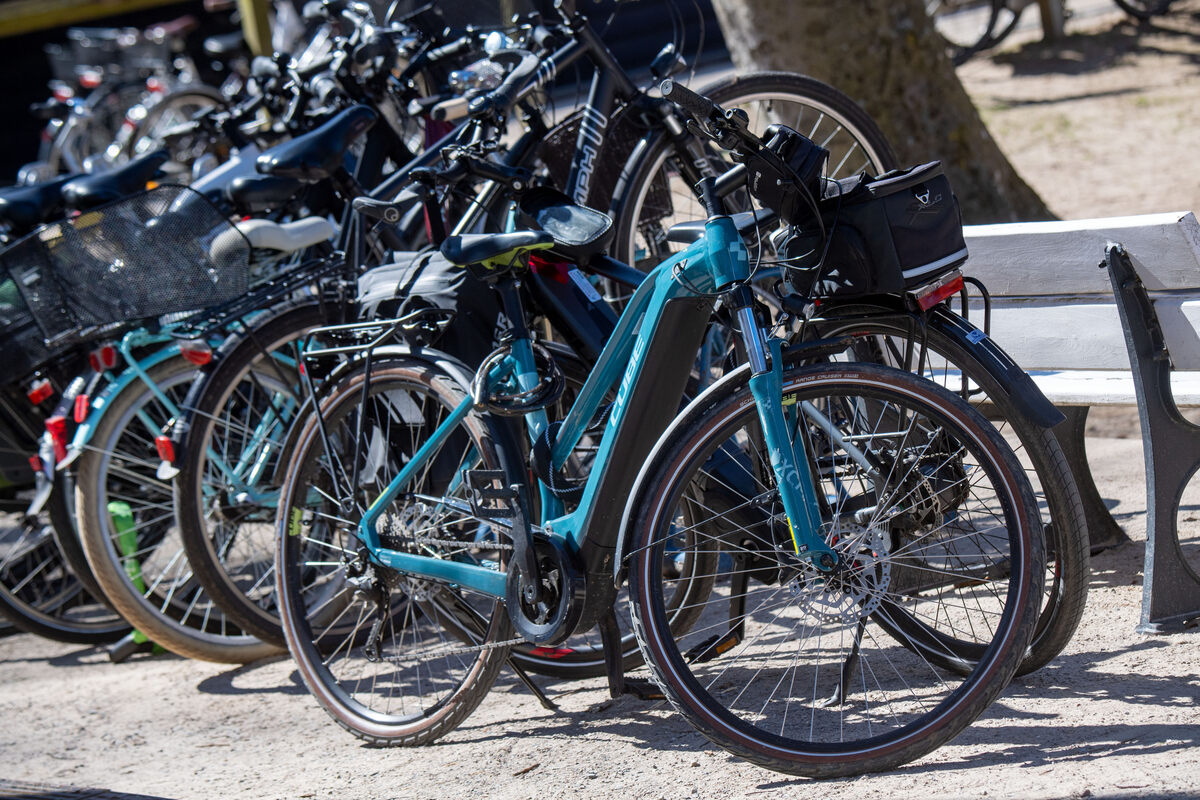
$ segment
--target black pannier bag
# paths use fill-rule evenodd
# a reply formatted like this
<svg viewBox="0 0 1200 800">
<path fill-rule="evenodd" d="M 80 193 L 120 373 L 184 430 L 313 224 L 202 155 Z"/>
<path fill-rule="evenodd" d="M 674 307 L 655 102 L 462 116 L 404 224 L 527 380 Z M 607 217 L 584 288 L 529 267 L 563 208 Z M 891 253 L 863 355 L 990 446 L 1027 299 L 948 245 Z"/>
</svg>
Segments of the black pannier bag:
<svg viewBox="0 0 1200 800">
<path fill-rule="evenodd" d="M 437 251 L 421 253 L 399 253 L 396 262 L 371 269 L 360 277 L 358 285 L 359 318 L 363 320 L 396 318 L 421 309 L 435 308 L 454 312 L 453 319 L 437 339 L 418 343 L 447 352 L 472 367 L 478 366 L 495 348 L 502 330 L 506 328 L 496 292 L 483 282 L 471 276 L 468 270 L 452 264 Z"/>
<path fill-rule="evenodd" d="M 825 183 L 819 205 L 824 233 L 814 221 L 785 232 L 779 250 L 786 281 L 793 292 L 810 297 L 846 297 L 900 292 L 922 285 L 962 264 L 968 258 L 958 202 L 938 161 L 872 177 L 862 175 Z"/>
</svg>

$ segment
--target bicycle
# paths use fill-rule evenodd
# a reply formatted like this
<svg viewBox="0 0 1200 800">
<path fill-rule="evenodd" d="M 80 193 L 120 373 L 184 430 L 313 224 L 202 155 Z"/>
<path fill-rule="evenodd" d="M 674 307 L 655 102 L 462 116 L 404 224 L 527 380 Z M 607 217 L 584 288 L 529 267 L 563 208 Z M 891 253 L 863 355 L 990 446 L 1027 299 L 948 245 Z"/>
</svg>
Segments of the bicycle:
<svg viewBox="0 0 1200 800">
<path fill-rule="evenodd" d="M 325 331 L 329 335 L 369 334 L 372 341 L 308 352 L 307 362 L 357 349 L 363 353 L 302 424 L 276 518 L 278 592 L 288 644 L 306 685 L 337 723 L 373 744 L 411 745 L 432 741 L 460 723 L 484 697 L 513 644 L 525 640 L 550 647 L 606 618 L 609 658 L 620 659 L 610 611 L 620 578 L 629 575 L 638 641 L 660 689 L 705 735 L 734 754 L 775 770 L 827 777 L 889 768 L 930 751 L 969 724 L 1006 686 L 1032 636 L 1041 581 L 1042 543 L 1030 490 L 1011 452 L 976 412 L 952 394 L 913 375 L 874 365 L 784 365 L 829 350 L 830 342 L 802 344 L 785 354 L 780 340 L 766 337 L 755 317 L 748 252 L 707 179 L 700 184 L 709 214 L 703 239 L 655 269 L 634 295 L 569 413 L 552 430 L 543 412 L 561 387 L 552 363 L 532 342 L 516 288 L 529 252 L 555 247 L 554 236 L 540 231 L 448 238 L 442 253 L 493 283 L 513 324 L 511 340 L 472 374 L 444 358 L 382 347 L 410 318 Z M 779 154 L 804 143 L 792 132 L 775 128 L 770 147 L 744 128 L 743 119 L 668 83 L 663 94 L 687 109 L 708 134 L 756 165 L 766 185 L 805 186 Z M 617 392 L 575 510 L 553 505 L 544 482 L 532 485 L 522 449 L 502 416 L 523 417 L 532 442 L 547 436 L 551 471 L 560 466 L 597 417 L 607 390 Z M 749 360 L 676 414 L 716 297 L 733 307 Z M 837 653 L 785 650 L 783 638 L 799 630 L 802 640 L 829 636 Z M 717 488 L 740 499 L 715 511 L 704 503 Z M 529 524 L 534 491 L 543 498 L 542 525 Z M 697 501 L 677 514 L 673 506 L 683 497 Z"/>
<path fill-rule="evenodd" d="M 927 0 L 926 10 L 947 43 L 955 65 L 961 65 L 978 53 L 996 46 L 1012 33 L 1025 9 L 1036 4 L 1036 0 Z M 1131 16 L 1143 22 L 1167 12 L 1173 0 L 1112 0 L 1116 5 Z"/>
<path fill-rule="evenodd" d="M 636 87 L 620 68 L 583 15 L 564 5 L 559 33 L 570 38 L 541 61 L 519 51 L 512 54 L 513 69 L 494 91 L 478 97 L 471 116 L 434 148 L 388 178 L 367 196 L 381 198 L 397 196 L 419 168 L 430 168 L 448 145 L 489 138 L 480 131 L 490 125 L 503 130 L 503 119 L 515 106 L 523 111 L 529 128 L 494 168 L 481 163 L 472 178 L 485 181 L 476 196 L 466 195 L 465 209 L 449 233 L 477 230 L 487 218 L 500 217 L 507 168 L 531 167 L 542 161 L 561 184 L 598 201 L 601 207 L 620 206 L 622 196 L 638 197 L 624 217 L 631 228 L 662 224 L 661 206 L 644 215 L 646 196 L 658 196 L 649 188 L 670 168 L 672 174 L 699 174 L 690 154 L 695 147 L 670 108 Z M 206 470 L 198 443 L 213 435 L 221 404 L 197 398 L 193 403 L 213 416 L 176 430 L 187 433 L 189 441 L 176 440 L 180 459 L 189 458 L 183 482 L 190 496 L 180 499 L 181 526 L 202 580 L 238 622 L 267 640 L 282 641 L 267 580 L 269 556 L 251 548 L 249 532 L 238 543 L 241 567 L 222 563 L 218 553 L 233 545 L 235 520 L 209 522 L 198 517 L 199 498 L 195 489 Z M 758 73 L 709 89 L 723 101 L 748 104 L 767 113 L 787 113 L 791 121 L 808 109 L 807 125 L 839 153 L 839 174 L 886 169 L 894 158 L 877 128 L 847 97 L 810 78 L 783 73 Z M 551 75 L 586 57 L 612 85 L 593 86 L 585 109 L 550 130 L 526 102 Z M 238 381 L 264 399 L 282 388 L 264 350 L 251 339 L 245 342 L 239 360 L 247 366 L 236 375 L 213 383 L 212 396 L 236 397 L 231 388 Z M 598 642 L 547 655 L 517 656 L 528 668 L 563 675 L 599 674 L 604 671 Z M 563 154 L 562 148 L 603 136 L 605 129 L 611 132 L 589 177 L 585 164 Z M 300 321 L 288 338 L 273 332 L 263 340 L 289 342 L 304 334 Z M 626 161 L 636 166 L 649 159 L 654 168 L 613 170 L 609 165 Z M 429 202 L 423 219 L 440 220 L 446 209 Z M 339 194 L 354 196 L 354 186 L 344 181 L 334 184 Z M 709 151 L 705 162 L 711 171 L 721 164 Z M 253 386 L 255 374 L 265 374 L 264 386 Z M 237 438 L 249 433 L 236 425 L 232 430 Z M 596 119 L 613 117 L 604 127 L 596 127 Z M 385 223 L 378 233 L 395 235 Z M 435 244 L 447 233 L 443 230 L 432 237 Z M 219 544 L 213 530 L 225 529 Z M 238 586 L 256 595 L 248 599 Z M 248 519 L 258 519 L 247 506 Z"/>
</svg>

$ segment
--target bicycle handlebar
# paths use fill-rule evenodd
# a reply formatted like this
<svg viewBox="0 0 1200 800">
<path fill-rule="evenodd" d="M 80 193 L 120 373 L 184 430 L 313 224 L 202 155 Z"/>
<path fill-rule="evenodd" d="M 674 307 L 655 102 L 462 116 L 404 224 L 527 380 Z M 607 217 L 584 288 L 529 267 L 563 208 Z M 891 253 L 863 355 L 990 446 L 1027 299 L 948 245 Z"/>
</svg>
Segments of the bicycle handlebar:
<svg viewBox="0 0 1200 800">
<path fill-rule="evenodd" d="M 468 107 L 468 112 L 471 117 L 477 119 L 494 112 L 507 110 L 514 103 L 516 96 L 524 86 L 527 80 L 538 68 L 540 61 L 535 55 L 525 50 L 514 49 L 497 52 L 493 57 L 493 61 L 500 57 L 519 57 L 520 61 L 509 73 L 498 87 L 487 94 L 472 100 Z"/>
<path fill-rule="evenodd" d="M 684 86 L 668 78 L 661 83 L 660 88 L 663 97 L 678 106 L 699 122 L 706 122 L 711 119 L 717 106 L 709 99 L 692 91 Z"/>
</svg>

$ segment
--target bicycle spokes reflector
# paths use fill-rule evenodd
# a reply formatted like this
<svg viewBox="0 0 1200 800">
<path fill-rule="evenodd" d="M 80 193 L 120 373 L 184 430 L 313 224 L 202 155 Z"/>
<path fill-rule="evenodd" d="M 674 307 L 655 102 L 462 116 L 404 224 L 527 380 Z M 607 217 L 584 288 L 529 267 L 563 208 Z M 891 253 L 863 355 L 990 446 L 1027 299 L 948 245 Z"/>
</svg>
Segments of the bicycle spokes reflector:
<svg viewBox="0 0 1200 800">
<path fill-rule="evenodd" d="M 155 438 L 155 444 L 157 452 L 161 460 L 173 464 L 175 459 L 175 452 L 172 440 L 168 435 L 160 435 Z"/>
</svg>

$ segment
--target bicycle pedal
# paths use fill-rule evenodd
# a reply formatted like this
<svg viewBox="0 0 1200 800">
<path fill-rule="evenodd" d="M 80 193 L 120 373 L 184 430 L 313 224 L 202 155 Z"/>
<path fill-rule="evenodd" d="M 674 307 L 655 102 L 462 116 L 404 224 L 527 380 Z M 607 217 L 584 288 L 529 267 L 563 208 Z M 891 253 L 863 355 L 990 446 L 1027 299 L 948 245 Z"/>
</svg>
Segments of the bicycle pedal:
<svg viewBox="0 0 1200 800">
<path fill-rule="evenodd" d="M 687 664 L 708 662 L 721 655 L 741 642 L 741 637 L 735 629 L 724 634 L 711 637 L 700 644 L 688 650 L 683 656 Z"/>
<path fill-rule="evenodd" d="M 623 693 L 631 695 L 645 701 L 650 701 L 665 700 L 666 696 L 658 686 L 651 681 L 643 679 L 633 679 L 627 678 L 624 682 Z"/>
<path fill-rule="evenodd" d="M 465 470 L 464 474 L 468 490 L 467 496 L 473 516 L 485 519 L 503 519 L 513 517 L 518 496 L 515 488 L 504 485 L 505 474 L 503 470 Z"/>
</svg>

